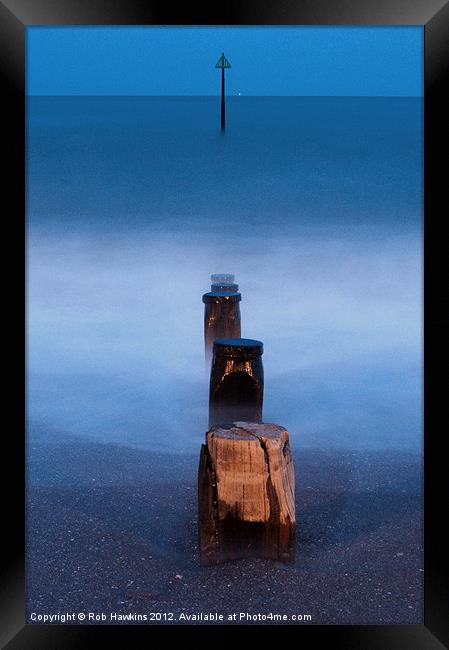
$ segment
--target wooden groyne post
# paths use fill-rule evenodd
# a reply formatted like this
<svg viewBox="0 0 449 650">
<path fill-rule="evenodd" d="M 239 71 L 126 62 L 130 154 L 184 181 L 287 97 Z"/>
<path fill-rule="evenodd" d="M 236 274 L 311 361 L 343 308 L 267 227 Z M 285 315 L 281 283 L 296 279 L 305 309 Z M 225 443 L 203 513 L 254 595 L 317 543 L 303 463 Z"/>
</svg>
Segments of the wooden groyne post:
<svg viewBox="0 0 449 650">
<path fill-rule="evenodd" d="M 235 283 L 234 275 L 230 274 L 216 274 L 211 276 L 211 291 L 204 294 L 202 299 L 205 306 L 204 315 L 204 336 L 206 361 L 209 365 L 212 357 L 214 340 L 222 338 L 239 338 L 241 335 L 241 317 L 239 304 L 242 298 L 241 294 L 238 290 L 238 284 Z"/>
<path fill-rule="evenodd" d="M 263 349 L 263 343 L 257 340 L 240 338 L 224 338 L 215 340 L 213 347 L 213 355 L 210 379 L 209 398 L 209 427 L 239 420 L 251 422 L 262 422 L 264 378 L 262 359 Z"/>
<path fill-rule="evenodd" d="M 282 427 L 272 424 L 234 422 L 227 427 L 215 426 L 208 431 L 201 450 L 198 480 L 200 561 L 202 565 L 213 565 L 240 558 L 257 557 L 290 563 L 294 561 L 296 524 L 295 517 L 295 478 L 288 431 Z"/>
</svg>

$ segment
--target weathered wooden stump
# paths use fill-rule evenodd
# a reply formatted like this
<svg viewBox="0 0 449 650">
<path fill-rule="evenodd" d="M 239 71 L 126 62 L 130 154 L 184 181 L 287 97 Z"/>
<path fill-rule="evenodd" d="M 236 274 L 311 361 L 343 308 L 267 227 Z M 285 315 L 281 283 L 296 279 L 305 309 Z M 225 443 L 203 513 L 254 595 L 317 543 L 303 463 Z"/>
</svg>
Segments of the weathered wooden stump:
<svg viewBox="0 0 449 650">
<path fill-rule="evenodd" d="M 288 431 L 280 426 L 272 424 L 235 422 L 227 428 L 215 425 L 206 433 L 206 444 L 202 444 L 198 481 L 200 556 L 202 565 L 212 565 L 231 560 L 248 557 L 258 557 L 290 562 L 294 561 L 295 545 L 295 494 L 294 471 Z"/>
</svg>

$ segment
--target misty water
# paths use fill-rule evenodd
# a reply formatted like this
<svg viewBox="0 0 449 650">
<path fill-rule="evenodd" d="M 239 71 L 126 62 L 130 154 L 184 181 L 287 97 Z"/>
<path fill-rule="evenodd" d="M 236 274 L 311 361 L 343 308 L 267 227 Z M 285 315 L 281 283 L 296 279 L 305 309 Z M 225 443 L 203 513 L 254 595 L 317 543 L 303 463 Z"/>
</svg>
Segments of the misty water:
<svg viewBox="0 0 449 650">
<path fill-rule="evenodd" d="M 27 329 L 28 380 L 27 408 L 30 430 L 63 440 L 65 435 L 152 450 L 197 453 L 207 427 L 208 380 L 204 362 L 202 294 L 210 289 L 210 273 L 234 273 L 242 294 L 242 336 L 263 340 L 265 377 L 264 420 L 288 427 L 294 448 L 347 449 L 420 449 L 422 440 L 422 100 L 414 98 L 228 98 L 226 134 L 219 131 L 219 98 L 73 98 L 31 97 L 27 103 Z"/>
</svg>

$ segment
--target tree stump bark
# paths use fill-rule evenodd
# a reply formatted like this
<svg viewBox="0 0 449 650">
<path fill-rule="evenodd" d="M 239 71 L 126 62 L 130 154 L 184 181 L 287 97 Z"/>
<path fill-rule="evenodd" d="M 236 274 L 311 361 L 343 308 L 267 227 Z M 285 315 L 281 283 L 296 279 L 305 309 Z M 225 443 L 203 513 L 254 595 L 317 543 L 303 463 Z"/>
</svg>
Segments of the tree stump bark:
<svg viewBox="0 0 449 650">
<path fill-rule="evenodd" d="M 248 557 L 257 557 L 289 562 L 294 561 L 295 545 L 295 494 L 294 471 L 288 431 L 281 426 L 261 423 L 235 422 L 228 427 L 214 426 L 206 433 L 206 444 L 202 444 L 198 481 L 200 556 L 202 565 L 212 565 L 231 560 Z"/>
</svg>

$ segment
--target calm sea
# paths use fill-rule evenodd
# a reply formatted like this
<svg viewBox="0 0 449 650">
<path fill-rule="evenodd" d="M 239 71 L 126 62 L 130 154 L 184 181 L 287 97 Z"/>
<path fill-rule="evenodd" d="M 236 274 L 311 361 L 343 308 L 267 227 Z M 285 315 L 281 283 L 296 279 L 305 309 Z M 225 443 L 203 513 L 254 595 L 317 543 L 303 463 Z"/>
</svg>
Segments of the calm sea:
<svg viewBox="0 0 449 650">
<path fill-rule="evenodd" d="M 204 366 L 202 293 L 208 290 L 210 273 L 234 272 L 242 292 L 242 335 L 264 341 L 265 395 L 264 419 L 288 427 L 294 446 L 357 449 L 420 449 L 422 433 L 422 213 L 423 193 L 422 100 L 414 98 L 228 98 L 226 133 L 219 131 L 219 98 L 35 97 L 28 99 L 27 175 L 28 285 L 28 414 L 31 432 L 63 438 L 67 434 L 124 445 L 181 452 L 197 452 L 207 426 L 207 377 Z"/>
</svg>

